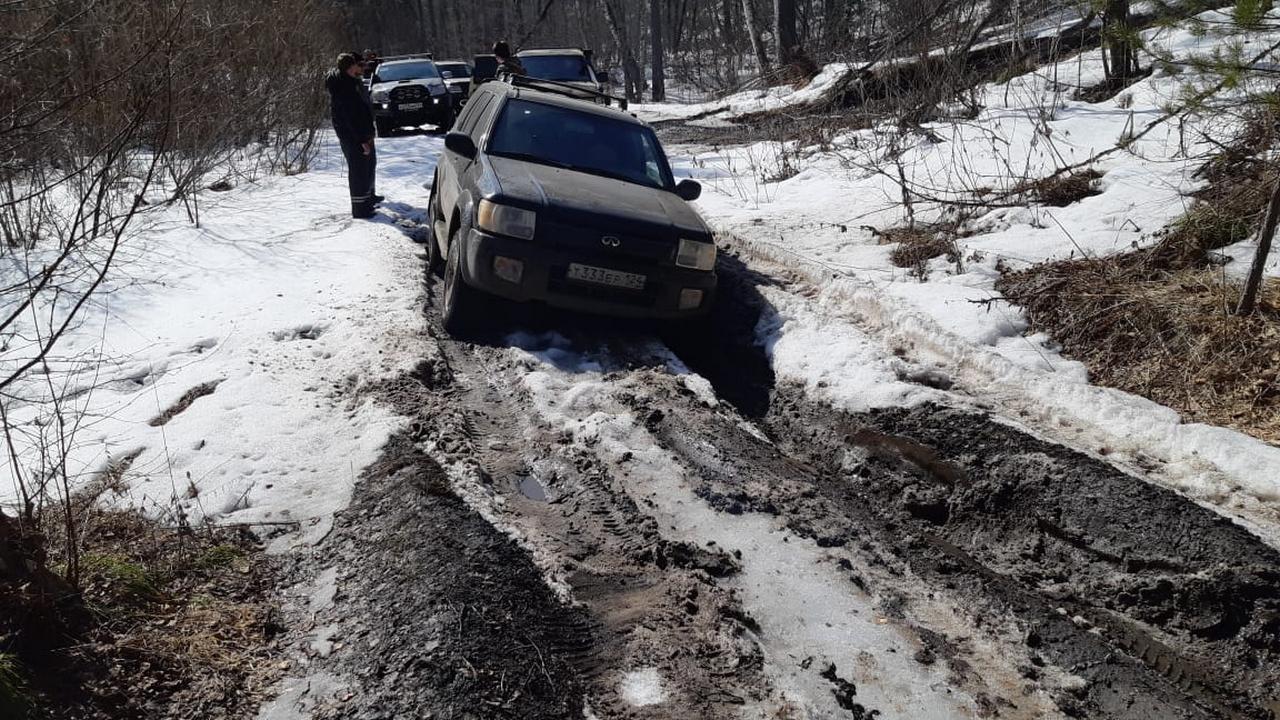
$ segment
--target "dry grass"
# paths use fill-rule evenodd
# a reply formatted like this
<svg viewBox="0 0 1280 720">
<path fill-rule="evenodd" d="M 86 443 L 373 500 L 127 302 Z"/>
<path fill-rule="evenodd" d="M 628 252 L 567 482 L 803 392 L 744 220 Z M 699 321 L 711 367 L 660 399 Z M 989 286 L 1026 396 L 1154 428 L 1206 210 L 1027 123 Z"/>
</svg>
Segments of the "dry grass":
<svg viewBox="0 0 1280 720">
<path fill-rule="evenodd" d="M 928 276 L 927 262 L 935 258 L 944 256 L 953 263 L 958 261 L 958 250 L 954 240 L 954 234 L 951 228 L 919 225 L 913 228 L 893 228 L 881 231 L 870 228 L 881 244 L 897 244 L 890 254 L 890 260 L 895 266 L 910 269 L 910 274 L 923 280 Z"/>
<path fill-rule="evenodd" d="M 1180 411 L 1186 419 L 1231 427 L 1272 443 L 1280 443 L 1280 285 L 1272 281 L 1264 287 L 1257 312 L 1247 319 L 1230 315 L 1240 295 L 1239 283 L 1228 279 L 1213 261 L 1213 250 L 1246 239 L 1258 226 L 1276 170 L 1253 158 L 1276 142 L 1276 121 L 1269 115 L 1256 120 L 1243 137 L 1200 170 L 1209 183 L 1189 212 L 1158 235 L 1156 245 L 1118 256 L 1049 263 L 1004 276 L 998 286 L 1007 298 L 1025 308 L 1033 329 L 1049 331 L 1068 355 L 1087 364 L 1094 382 L 1139 394 Z"/>
<path fill-rule="evenodd" d="M 178 531 L 161 527 L 135 513 L 92 509 L 84 522 L 84 548 L 81 558 L 83 599 L 94 619 L 93 625 L 48 657 L 24 659 L 26 679 L 37 710 L 31 717 L 88 720 L 123 718 L 252 718 L 258 704 L 281 673 L 275 569 L 251 534 L 237 529 L 201 529 Z"/>
<path fill-rule="evenodd" d="M 1137 253 L 1120 259 L 1083 260 L 1047 265 L 1007 276 L 1000 282 L 1005 295 L 1025 308 L 1033 327 L 1049 330 L 1068 355 L 1088 365 L 1093 382 L 1133 392 L 1179 410 L 1189 420 L 1232 427 L 1269 442 L 1280 444 L 1280 285 L 1270 282 L 1255 315 L 1245 318 L 1228 315 L 1240 293 L 1237 284 L 1223 281 L 1219 270 L 1189 268 L 1166 274 L 1149 273 Z"/>
<path fill-rule="evenodd" d="M 1032 181 L 1023 182 L 1013 188 L 1014 194 L 1045 205 L 1055 207 L 1066 207 L 1087 197 L 1100 194 L 1097 181 L 1102 177 L 1102 173 L 1092 168 L 1087 168 L 1076 172 L 1063 175 L 1056 175 Z"/>
</svg>

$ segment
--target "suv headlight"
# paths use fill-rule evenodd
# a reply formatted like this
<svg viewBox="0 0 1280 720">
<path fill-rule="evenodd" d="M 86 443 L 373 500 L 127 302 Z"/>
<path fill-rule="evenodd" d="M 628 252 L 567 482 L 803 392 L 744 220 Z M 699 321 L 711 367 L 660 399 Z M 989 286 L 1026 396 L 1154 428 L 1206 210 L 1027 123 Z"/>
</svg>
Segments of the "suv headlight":
<svg viewBox="0 0 1280 720">
<path fill-rule="evenodd" d="M 684 238 L 680 238 L 676 259 L 677 266 L 706 271 L 714 269 L 717 253 L 717 249 L 714 243 L 695 240 Z"/>
<path fill-rule="evenodd" d="M 443 84 L 432 84 L 428 86 L 428 91 L 430 95 L 437 96 L 443 95 L 447 93 L 447 90 Z"/>
<path fill-rule="evenodd" d="M 388 91 L 384 90 L 373 91 L 371 97 L 371 101 L 379 103 L 384 103 L 388 101 L 389 97 Z"/>
<path fill-rule="evenodd" d="M 481 200 L 478 208 L 477 219 L 477 224 L 480 229 L 489 232 L 528 240 L 534 237 L 536 221 L 536 212 L 500 204 L 487 200 Z"/>
</svg>

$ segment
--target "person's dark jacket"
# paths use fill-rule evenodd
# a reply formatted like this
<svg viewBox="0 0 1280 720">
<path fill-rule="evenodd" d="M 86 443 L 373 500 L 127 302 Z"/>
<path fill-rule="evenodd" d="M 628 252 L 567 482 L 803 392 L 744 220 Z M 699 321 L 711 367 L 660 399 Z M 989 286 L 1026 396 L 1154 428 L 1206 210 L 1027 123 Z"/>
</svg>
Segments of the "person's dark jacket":
<svg viewBox="0 0 1280 720">
<path fill-rule="evenodd" d="M 332 70 L 324 82 L 330 95 L 332 122 L 340 140 L 351 143 L 363 143 L 374 139 L 373 109 L 361 81 L 337 70 Z"/>
<path fill-rule="evenodd" d="M 504 59 L 500 59 L 497 64 L 496 73 L 497 76 L 508 75 L 526 75 L 526 71 L 522 63 L 514 57 Z"/>
</svg>

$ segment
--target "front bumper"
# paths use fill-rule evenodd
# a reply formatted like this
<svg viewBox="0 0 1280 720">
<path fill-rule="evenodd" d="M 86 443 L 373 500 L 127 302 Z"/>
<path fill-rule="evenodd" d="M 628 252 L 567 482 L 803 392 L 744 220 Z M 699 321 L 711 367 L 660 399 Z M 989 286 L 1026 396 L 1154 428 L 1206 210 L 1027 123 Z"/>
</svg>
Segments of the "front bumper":
<svg viewBox="0 0 1280 720">
<path fill-rule="evenodd" d="M 447 128 L 451 123 L 453 115 L 452 101 L 446 95 L 425 99 L 422 108 L 417 110 L 402 110 L 393 103 L 374 103 L 374 111 L 377 119 L 394 127 L 416 126 L 426 124 L 432 124 Z"/>
<path fill-rule="evenodd" d="M 645 263 L 629 259 L 550 247 L 534 242 L 501 237 L 472 229 L 464 241 L 464 279 L 469 285 L 489 293 L 518 302 L 538 301 L 553 307 L 625 318 L 682 319 L 701 316 L 708 312 L 714 300 L 717 278 L 714 272 Z M 645 275 L 647 279 L 643 290 L 631 290 L 571 280 L 565 276 L 570 262 Z M 523 274 L 518 284 L 499 278 L 494 271 L 494 259 L 497 255 L 523 261 Z M 680 295 L 686 289 L 703 291 L 702 303 L 695 308 L 680 309 Z"/>
</svg>

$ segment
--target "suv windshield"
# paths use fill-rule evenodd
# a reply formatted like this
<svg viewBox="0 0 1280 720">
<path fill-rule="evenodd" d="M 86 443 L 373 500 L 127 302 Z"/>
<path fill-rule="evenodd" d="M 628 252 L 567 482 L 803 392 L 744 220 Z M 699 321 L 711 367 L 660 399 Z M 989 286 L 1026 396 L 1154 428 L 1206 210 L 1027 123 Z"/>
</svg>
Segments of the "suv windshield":
<svg viewBox="0 0 1280 720">
<path fill-rule="evenodd" d="M 592 113 L 520 99 L 511 99 L 507 104 L 491 132 L 487 151 L 491 155 L 514 158 L 603 176 L 656 188 L 670 188 L 673 183 L 668 166 L 651 129 L 645 126 Z"/>
<path fill-rule="evenodd" d="M 593 82 L 589 67 L 584 57 L 577 55 L 539 55 L 535 56 L 520 56 L 519 60 L 524 67 L 527 75 L 536 78 L 555 81 L 568 82 Z"/>
<path fill-rule="evenodd" d="M 378 83 L 385 82 L 394 82 L 404 80 L 428 78 L 439 78 L 439 73 L 434 63 L 429 61 L 410 62 L 386 63 L 379 65 L 375 73 L 373 81 Z"/>
<path fill-rule="evenodd" d="M 470 77 L 470 72 L 468 66 L 463 63 L 441 63 L 436 65 L 441 73 L 448 72 L 454 78 Z"/>
</svg>

